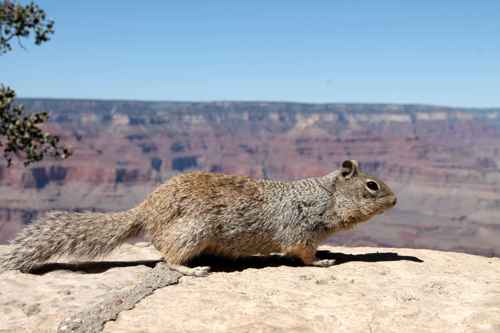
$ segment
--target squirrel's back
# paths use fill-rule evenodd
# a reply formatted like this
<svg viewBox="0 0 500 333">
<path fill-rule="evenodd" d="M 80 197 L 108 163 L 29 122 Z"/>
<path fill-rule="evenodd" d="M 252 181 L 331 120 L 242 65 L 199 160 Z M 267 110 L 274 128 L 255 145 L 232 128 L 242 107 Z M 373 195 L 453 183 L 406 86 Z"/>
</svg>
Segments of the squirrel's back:
<svg viewBox="0 0 500 333">
<path fill-rule="evenodd" d="M 158 188 L 138 207 L 144 213 L 144 226 L 146 231 L 151 237 L 153 243 L 158 250 L 173 263 L 181 263 L 201 252 L 207 252 L 229 256 L 236 256 L 254 254 L 255 243 L 270 244 L 262 225 L 263 209 L 265 201 L 264 189 L 260 182 L 248 177 L 204 172 L 192 172 L 179 175 L 172 178 Z"/>
</svg>

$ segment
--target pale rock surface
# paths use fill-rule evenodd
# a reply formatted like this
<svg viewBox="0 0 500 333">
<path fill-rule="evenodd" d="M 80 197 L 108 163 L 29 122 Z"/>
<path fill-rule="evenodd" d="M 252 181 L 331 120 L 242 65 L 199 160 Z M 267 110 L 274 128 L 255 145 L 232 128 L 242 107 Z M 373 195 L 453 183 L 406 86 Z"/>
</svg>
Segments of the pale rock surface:
<svg viewBox="0 0 500 333">
<path fill-rule="evenodd" d="M 249 261 L 237 264 L 215 262 L 213 273 L 204 278 L 182 277 L 178 283 L 158 289 L 138 302 L 133 309 L 119 313 L 115 321 L 108 321 L 104 326 L 104 332 L 349 332 L 500 332 L 500 259 L 456 253 L 405 249 L 322 247 L 332 253 L 324 255 L 336 258 L 339 264 L 328 268 L 282 266 L 283 261 L 275 257 L 265 261 Z M 22 274 L 18 272 L 5 272 L 0 274 L 0 332 L 55 332 L 62 321 L 96 307 L 110 294 L 134 288 L 152 271 L 153 261 L 147 266 L 114 267 L 96 275 L 59 269 L 42 275 Z M 144 245 L 140 246 L 125 245 L 106 260 L 156 260 L 160 257 L 155 250 Z"/>
<path fill-rule="evenodd" d="M 116 267 L 97 274 L 87 274 L 65 270 L 55 270 L 42 275 L 26 274 L 15 271 L 1 272 L 0 277 L 0 332 L 55 332 L 60 321 L 71 314 L 82 311 L 96 304 L 108 294 L 132 287 L 151 269 L 143 265 L 136 265 L 128 267 Z M 120 261 L 148 259 L 159 259 L 158 253 L 150 247 L 138 246 L 132 246 L 127 244 L 120 248 L 108 257 L 101 260 L 112 261 Z M 7 250 L 8 246 L 0 246 L 0 255 Z"/>
</svg>

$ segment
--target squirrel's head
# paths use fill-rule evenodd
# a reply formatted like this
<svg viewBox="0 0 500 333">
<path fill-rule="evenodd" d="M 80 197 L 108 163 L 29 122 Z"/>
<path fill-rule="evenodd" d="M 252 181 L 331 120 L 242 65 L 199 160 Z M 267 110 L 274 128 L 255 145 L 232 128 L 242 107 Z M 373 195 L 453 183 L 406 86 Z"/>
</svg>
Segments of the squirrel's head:
<svg viewBox="0 0 500 333">
<path fill-rule="evenodd" d="M 353 160 L 347 160 L 342 163 L 341 169 L 336 174 L 334 189 L 332 193 L 333 198 L 333 209 L 337 217 L 341 219 L 341 223 L 346 227 L 352 226 L 357 223 L 366 221 L 375 215 L 383 212 L 395 206 L 397 200 L 395 195 L 389 187 L 382 181 L 376 177 L 365 174 L 359 168 L 357 161 Z"/>
</svg>

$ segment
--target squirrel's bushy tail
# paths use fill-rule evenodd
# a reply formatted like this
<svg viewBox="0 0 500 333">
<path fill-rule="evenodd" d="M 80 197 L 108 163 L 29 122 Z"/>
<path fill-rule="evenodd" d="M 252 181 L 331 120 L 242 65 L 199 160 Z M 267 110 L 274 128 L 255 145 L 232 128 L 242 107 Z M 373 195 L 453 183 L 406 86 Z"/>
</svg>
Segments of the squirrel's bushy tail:
<svg viewBox="0 0 500 333">
<path fill-rule="evenodd" d="M 83 213 L 55 211 L 49 212 L 30 225 L 24 228 L 13 242 L 8 253 L 0 259 L 0 267 L 4 269 L 18 269 L 22 271 L 28 271 L 34 266 L 44 262 L 51 258 L 66 255 L 71 255 L 76 257 L 91 258 L 109 253 L 128 238 L 138 234 L 142 228 L 142 223 L 133 209 L 125 212 L 109 213 L 81 212 Z"/>
</svg>

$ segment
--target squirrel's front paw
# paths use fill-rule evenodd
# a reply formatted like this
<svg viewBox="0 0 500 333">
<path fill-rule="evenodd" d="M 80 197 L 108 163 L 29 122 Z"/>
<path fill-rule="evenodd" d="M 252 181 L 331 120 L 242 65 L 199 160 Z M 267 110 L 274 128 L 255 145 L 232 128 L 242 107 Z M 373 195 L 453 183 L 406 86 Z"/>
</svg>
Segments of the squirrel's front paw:
<svg viewBox="0 0 500 333">
<path fill-rule="evenodd" d="M 329 267 L 335 265 L 336 260 L 334 259 L 322 259 L 320 260 L 315 260 L 312 264 L 312 266 L 321 267 Z"/>
</svg>

